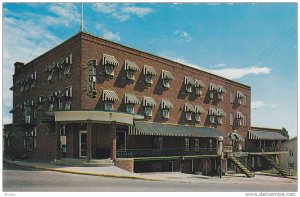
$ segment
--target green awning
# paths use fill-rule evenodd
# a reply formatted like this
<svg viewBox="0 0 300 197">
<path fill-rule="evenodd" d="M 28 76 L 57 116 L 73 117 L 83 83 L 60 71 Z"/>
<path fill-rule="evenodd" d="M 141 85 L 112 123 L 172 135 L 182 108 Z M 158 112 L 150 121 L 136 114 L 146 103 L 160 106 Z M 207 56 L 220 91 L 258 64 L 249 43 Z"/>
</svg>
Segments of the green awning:
<svg viewBox="0 0 300 197">
<path fill-rule="evenodd" d="M 170 136 L 191 137 L 198 137 L 217 138 L 220 136 L 224 136 L 225 138 L 225 133 L 219 131 L 214 128 L 206 127 L 198 127 L 192 126 L 178 125 L 168 124 L 156 123 L 152 122 L 134 121 L 134 126 L 130 126 L 129 129 L 129 135 L 144 135 L 165 136 Z"/>
<path fill-rule="evenodd" d="M 276 132 L 272 132 L 261 130 L 251 130 L 253 131 L 249 131 L 248 135 L 248 139 L 253 140 L 287 140 L 289 139 L 281 134 L 282 133 Z"/>
</svg>

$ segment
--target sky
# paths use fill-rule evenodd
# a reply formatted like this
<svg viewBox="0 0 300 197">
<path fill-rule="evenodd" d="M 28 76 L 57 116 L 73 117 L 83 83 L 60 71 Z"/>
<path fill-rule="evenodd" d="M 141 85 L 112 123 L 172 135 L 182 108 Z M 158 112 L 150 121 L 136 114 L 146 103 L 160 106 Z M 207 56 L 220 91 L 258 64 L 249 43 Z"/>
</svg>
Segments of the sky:
<svg viewBox="0 0 300 197">
<path fill-rule="evenodd" d="M 163 57 L 222 76 L 247 85 L 251 86 L 251 126 L 278 128 L 286 127 L 292 137 L 297 135 L 297 3 L 153 3 L 84 3 L 84 25 L 89 33 L 118 43 Z M 12 85 L 12 77 L 14 70 L 14 62 L 20 61 L 26 63 L 49 50 L 79 32 L 81 15 L 81 3 L 3 3 L 3 62 L 2 66 L 3 124 L 11 123 L 12 116 L 9 112 L 12 108 L 12 92 L 8 90 Z"/>
</svg>

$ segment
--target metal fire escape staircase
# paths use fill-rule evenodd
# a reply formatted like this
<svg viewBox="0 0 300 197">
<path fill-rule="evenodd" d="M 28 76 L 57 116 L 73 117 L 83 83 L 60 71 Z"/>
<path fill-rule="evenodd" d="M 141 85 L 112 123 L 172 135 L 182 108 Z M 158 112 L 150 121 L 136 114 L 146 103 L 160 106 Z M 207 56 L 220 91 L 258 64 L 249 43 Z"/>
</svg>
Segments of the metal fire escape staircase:
<svg viewBox="0 0 300 197">
<path fill-rule="evenodd" d="M 246 176 L 250 178 L 255 176 L 255 174 L 250 171 L 246 166 L 246 164 L 244 164 L 240 161 L 242 160 L 241 158 L 239 159 L 233 156 L 230 156 L 229 159 L 243 172 Z"/>
<path fill-rule="evenodd" d="M 280 164 L 276 163 L 277 162 L 273 160 L 270 156 L 266 155 L 261 155 L 262 158 L 266 161 L 273 167 L 283 176 L 288 176 L 288 173 L 287 172 Z"/>
</svg>

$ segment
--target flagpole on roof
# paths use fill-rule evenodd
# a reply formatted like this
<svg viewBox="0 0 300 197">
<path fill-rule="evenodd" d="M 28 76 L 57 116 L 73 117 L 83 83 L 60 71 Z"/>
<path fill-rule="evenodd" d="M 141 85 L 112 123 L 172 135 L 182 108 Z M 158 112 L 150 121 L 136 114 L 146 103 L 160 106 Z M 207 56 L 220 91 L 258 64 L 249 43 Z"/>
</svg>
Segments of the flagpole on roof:
<svg viewBox="0 0 300 197">
<path fill-rule="evenodd" d="M 83 13 L 83 3 L 81 3 L 81 19 L 80 32 L 87 32 L 88 34 L 88 32 L 85 26 L 84 27 Z"/>
</svg>

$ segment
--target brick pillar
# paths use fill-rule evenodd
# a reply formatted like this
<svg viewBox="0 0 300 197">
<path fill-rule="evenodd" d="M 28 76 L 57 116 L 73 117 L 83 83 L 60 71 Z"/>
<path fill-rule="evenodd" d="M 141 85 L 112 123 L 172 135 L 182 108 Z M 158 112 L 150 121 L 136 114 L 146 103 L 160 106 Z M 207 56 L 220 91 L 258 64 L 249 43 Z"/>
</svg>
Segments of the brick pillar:
<svg viewBox="0 0 300 197">
<path fill-rule="evenodd" d="M 113 121 L 111 123 L 111 160 L 113 160 L 113 162 L 116 158 L 116 123 L 117 122 Z"/>
<path fill-rule="evenodd" d="M 60 122 L 55 122 L 55 158 L 56 160 L 60 160 L 61 155 L 60 154 L 61 150 L 60 143 Z"/>
<path fill-rule="evenodd" d="M 92 127 L 91 120 L 87 120 L 87 162 L 90 162 L 92 158 Z"/>
</svg>

